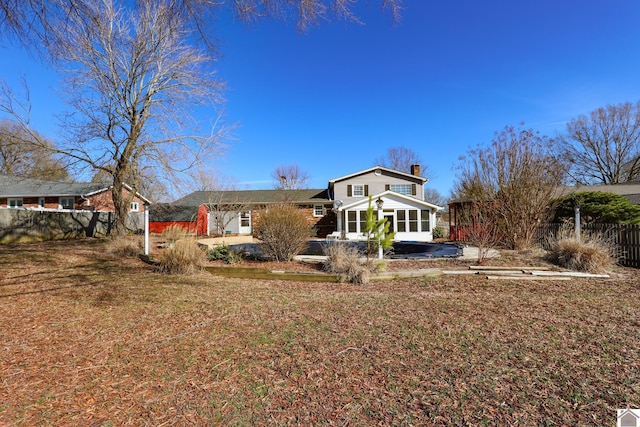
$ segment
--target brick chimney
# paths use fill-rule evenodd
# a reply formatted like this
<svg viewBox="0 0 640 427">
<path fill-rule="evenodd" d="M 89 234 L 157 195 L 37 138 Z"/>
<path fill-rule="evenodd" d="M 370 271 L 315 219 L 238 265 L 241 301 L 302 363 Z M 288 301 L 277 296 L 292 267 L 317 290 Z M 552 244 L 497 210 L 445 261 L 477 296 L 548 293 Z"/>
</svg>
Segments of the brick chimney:
<svg viewBox="0 0 640 427">
<path fill-rule="evenodd" d="M 420 176 L 420 165 L 418 164 L 413 164 L 412 166 L 411 164 L 410 170 L 411 174 L 415 176 Z"/>
</svg>

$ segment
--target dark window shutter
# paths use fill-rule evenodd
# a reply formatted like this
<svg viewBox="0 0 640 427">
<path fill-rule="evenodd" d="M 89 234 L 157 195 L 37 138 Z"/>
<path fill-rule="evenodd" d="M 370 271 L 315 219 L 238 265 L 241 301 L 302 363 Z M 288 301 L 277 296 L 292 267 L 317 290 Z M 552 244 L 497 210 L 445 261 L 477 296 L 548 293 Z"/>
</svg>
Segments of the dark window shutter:
<svg viewBox="0 0 640 427">
<path fill-rule="evenodd" d="M 385 186 L 385 191 L 389 191 L 390 190 L 390 186 L 391 185 L 387 184 Z"/>
<path fill-rule="evenodd" d="M 350 197 L 352 196 L 352 185 L 347 185 L 347 196 Z"/>
<path fill-rule="evenodd" d="M 365 197 L 369 195 L 368 186 L 369 185 L 364 185 L 364 195 Z"/>
<path fill-rule="evenodd" d="M 412 195 L 415 196 L 416 194 L 416 184 L 412 184 Z"/>
</svg>

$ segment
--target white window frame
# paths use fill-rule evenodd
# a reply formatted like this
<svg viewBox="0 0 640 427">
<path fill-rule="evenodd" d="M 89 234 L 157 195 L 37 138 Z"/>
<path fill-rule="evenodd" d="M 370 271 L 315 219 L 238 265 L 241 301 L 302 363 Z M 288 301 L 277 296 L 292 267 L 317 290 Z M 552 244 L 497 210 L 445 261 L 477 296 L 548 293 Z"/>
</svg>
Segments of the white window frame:
<svg viewBox="0 0 640 427">
<path fill-rule="evenodd" d="M 139 210 L 139 204 L 137 201 L 133 201 L 131 202 L 130 203 L 130 212 L 138 212 Z"/>
<path fill-rule="evenodd" d="M 44 209 L 46 205 L 46 201 L 45 197 L 39 197 L 38 202 L 38 204 L 39 208 Z"/>
<path fill-rule="evenodd" d="M 251 211 L 241 211 L 238 216 L 239 218 L 239 225 L 242 229 L 243 228 L 251 227 Z M 245 221 L 246 225 L 243 225 L 243 221 Z"/>
<path fill-rule="evenodd" d="M 23 208 L 23 199 L 21 198 L 8 198 L 7 203 L 7 207 L 11 209 L 19 209 Z"/>
<path fill-rule="evenodd" d="M 352 187 L 352 197 L 364 197 L 365 193 L 365 185 L 363 184 L 353 184 Z"/>
<path fill-rule="evenodd" d="M 422 209 L 420 212 L 420 228 L 421 232 L 430 232 L 432 231 L 431 218 L 431 211 L 428 209 Z M 423 226 L 426 221 L 427 227 L 426 231 L 422 226 Z M 422 216 L 426 213 L 426 219 Z"/>
<path fill-rule="evenodd" d="M 313 216 L 316 217 L 320 217 L 324 216 L 324 206 L 319 204 L 315 204 L 314 206 L 313 204 Z"/>
<path fill-rule="evenodd" d="M 353 210 L 348 210 L 350 211 L 346 211 L 345 220 L 346 224 L 346 231 L 349 233 L 359 233 L 359 211 Z M 350 219 L 349 217 L 351 216 L 355 216 L 355 219 Z"/>
<path fill-rule="evenodd" d="M 75 207 L 75 198 L 73 197 L 60 197 L 59 200 L 59 209 L 74 209 Z M 63 201 L 71 201 L 71 204 L 69 208 L 65 208 L 65 203 L 64 205 Z"/>
<path fill-rule="evenodd" d="M 413 195 L 413 189 L 412 184 L 391 184 L 389 187 L 390 191 L 392 191 L 396 193 L 404 195 L 411 196 Z"/>
</svg>

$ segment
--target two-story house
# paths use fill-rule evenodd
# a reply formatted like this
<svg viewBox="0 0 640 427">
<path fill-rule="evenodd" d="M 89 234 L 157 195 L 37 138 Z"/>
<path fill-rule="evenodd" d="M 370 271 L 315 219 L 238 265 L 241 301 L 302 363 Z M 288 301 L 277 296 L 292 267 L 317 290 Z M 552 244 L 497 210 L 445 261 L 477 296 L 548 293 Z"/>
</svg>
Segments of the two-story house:
<svg viewBox="0 0 640 427">
<path fill-rule="evenodd" d="M 285 202 L 294 204 L 304 211 L 311 226 L 315 228 L 317 237 L 331 236 L 353 240 L 362 239 L 366 215 L 370 197 L 379 217 L 389 220 L 391 230 L 396 232 L 396 240 L 411 241 L 430 241 L 433 237 L 432 231 L 436 220 L 435 214 L 441 207 L 424 201 L 424 185 L 428 180 L 420 175 L 420 167 L 415 164 L 409 174 L 378 166 L 328 181 L 328 189 L 286 190 L 206 191 L 196 191 L 174 202 L 171 211 L 178 207 L 188 208 L 191 220 L 184 228 L 196 230 L 198 234 L 253 234 L 253 225 L 258 222 L 262 214 L 270 205 Z M 155 215 L 151 212 L 151 229 L 158 230 L 178 221 L 169 215 Z"/>
<path fill-rule="evenodd" d="M 430 241 L 434 238 L 432 231 L 436 224 L 436 212 L 443 208 L 424 201 L 424 185 L 428 180 L 420 175 L 420 165 L 412 165 L 410 174 L 383 167 L 377 166 L 329 181 L 329 195 L 334 201 L 334 209 L 337 215 L 337 229 L 334 235 L 353 240 L 362 239 L 365 226 L 367 210 L 371 199 L 372 205 L 378 212 L 378 217 L 387 219 L 390 224 L 390 230 L 396 233 L 395 239 L 402 241 Z"/>
</svg>

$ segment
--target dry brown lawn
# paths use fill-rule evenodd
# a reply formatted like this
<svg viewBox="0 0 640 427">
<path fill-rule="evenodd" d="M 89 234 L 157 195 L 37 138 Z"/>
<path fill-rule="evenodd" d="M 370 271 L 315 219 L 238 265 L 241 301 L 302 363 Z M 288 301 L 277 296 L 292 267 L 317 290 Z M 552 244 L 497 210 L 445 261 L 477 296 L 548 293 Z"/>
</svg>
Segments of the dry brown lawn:
<svg viewBox="0 0 640 427">
<path fill-rule="evenodd" d="M 488 281 L 480 277 L 443 276 L 429 279 L 365 285 L 296 283 L 221 279 L 205 273 L 191 276 L 166 276 L 135 259 L 122 260 L 109 253 L 102 239 L 0 246 L 0 425 L 16 426 L 227 425 L 615 425 L 616 408 L 640 407 L 640 271 L 619 268 L 612 279 L 578 279 L 567 282 Z"/>
</svg>

